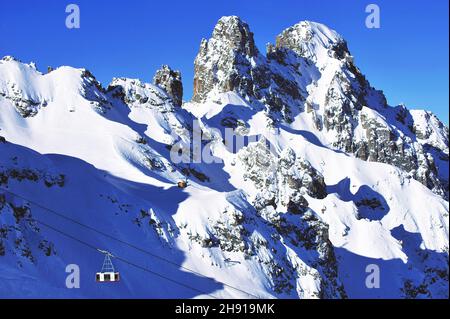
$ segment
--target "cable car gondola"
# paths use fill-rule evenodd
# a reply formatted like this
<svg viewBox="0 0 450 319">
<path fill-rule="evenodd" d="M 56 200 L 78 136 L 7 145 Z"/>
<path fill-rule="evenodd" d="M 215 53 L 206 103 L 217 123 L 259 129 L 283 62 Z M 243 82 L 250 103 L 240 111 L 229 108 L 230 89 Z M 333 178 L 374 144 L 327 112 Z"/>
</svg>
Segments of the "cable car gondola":
<svg viewBox="0 0 450 319">
<path fill-rule="evenodd" d="M 96 282 L 119 282 L 120 280 L 120 276 L 119 272 L 116 272 L 112 263 L 111 258 L 111 257 L 115 258 L 114 257 L 110 252 L 98 249 L 98 251 L 104 254 L 105 256 L 101 271 L 96 273 Z"/>
</svg>

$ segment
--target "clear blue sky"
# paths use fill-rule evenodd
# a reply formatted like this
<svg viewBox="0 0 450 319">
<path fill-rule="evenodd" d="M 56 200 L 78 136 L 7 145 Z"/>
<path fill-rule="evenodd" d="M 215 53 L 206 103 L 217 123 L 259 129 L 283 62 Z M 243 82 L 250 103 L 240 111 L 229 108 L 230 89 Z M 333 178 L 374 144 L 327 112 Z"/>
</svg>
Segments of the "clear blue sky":
<svg viewBox="0 0 450 319">
<path fill-rule="evenodd" d="M 273 0 L 184 1 L 180 0 L 156 1 L 130 0 L 126 1 L 102 0 L 78 0 L 64 1 L 45 0 L 35 1 L 18 0 L 10 1 L 2 0 L 0 7 L 0 56 L 12 55 L 26 62 L 35 61 L 40 70 L 45 71 L 48 65 L 56 66 L 65 65 L 89 68 L 105 87 L 113 77 L 124 76 L 150 81 L 156 69 L 164 63 L 182 71 L 186 100 L 192 95 L 193 63 L 202 37 L 209 37 L 216 22 L 222 15 L 238 15 L 250 24 L 259 48 L 265 53 L 265 43 L 274 41 L 276 35 L 286 28 L 302 20 L 311 20 L 323 23 L 336 30 L 346 38 L 357 64 L 373 86 L 384 91 L 391 106 L 403 102 L 410 108 L 422 108 L 434 111 L 448 126 L 449 83 L 448 0 L 398 0 L 394 1 L 356 0 Z M 366 17 L 365 8 L 368 3 L 377 3 L 381 10 L 381 29 L 366 29 L 364 22 Z M 70 3 L 78 4 L 81 11 L 81 28 L 69 30 L 65 26 L 65 6 Z"/>
</svg>

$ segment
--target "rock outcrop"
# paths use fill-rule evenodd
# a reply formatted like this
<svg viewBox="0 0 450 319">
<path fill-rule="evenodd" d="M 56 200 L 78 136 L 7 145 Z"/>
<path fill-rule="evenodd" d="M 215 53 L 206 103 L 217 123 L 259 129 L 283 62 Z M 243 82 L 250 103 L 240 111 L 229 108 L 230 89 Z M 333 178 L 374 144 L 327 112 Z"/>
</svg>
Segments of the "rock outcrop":
<svg viewBox="0 0 450 319">
<path fill-rule="evenodd" d="M 165 90 L 165 92 L 172 98 L 174 106 L 181 106 L 183 101 L 183 88 L 181 76 L 181 72 L 172 70 L 168 65 L 163 65 L 156 73 L 153 79 L 153 83 L 158 86 Z"/>
</svg>

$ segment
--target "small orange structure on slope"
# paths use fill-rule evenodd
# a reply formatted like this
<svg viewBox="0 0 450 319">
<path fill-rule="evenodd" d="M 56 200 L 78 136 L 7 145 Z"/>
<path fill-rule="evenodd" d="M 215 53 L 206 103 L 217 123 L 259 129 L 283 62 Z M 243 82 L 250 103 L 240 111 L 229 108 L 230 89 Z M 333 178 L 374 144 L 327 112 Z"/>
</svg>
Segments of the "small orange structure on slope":
<svg viewBox="0 0 450 319">
<path fill-rule="evenodd" d="M 178 182 L 177 184 L 179 188 L 186 188 L 187 186 L 187 181 L 178 181 Z"/>
</svg>

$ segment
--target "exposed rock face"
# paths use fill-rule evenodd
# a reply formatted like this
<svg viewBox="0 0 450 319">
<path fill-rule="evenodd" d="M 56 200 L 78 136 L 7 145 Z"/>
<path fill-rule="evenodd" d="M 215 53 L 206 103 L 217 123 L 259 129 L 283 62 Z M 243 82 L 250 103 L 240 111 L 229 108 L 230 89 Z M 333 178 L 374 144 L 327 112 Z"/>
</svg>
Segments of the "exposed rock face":
<svg viewBox="0 0 450 319">
<path fill-rule="evenodd" d="M 220 18 L 210 40 L 203 40 L 195 62 L 194 92 L 193 101 L 200 102 L 215 98 L 218 94 L 229 91 L 237 92 L 254 107 L 263 105 L 272 120 L 290 123 L 300 116 L 308 121 L 323 143 L 336 149 L 355 154 L 360 159 L 385 163 L 397 166 L 438 194 L 448 199 L 448 154 L 448 128 L 432 115 L 413 114 L 403 106 L 389 107 L 382 91 L 374 89 L 356 66 L 345 41 L 338 33 L 319 23 L 303 21 L 285 30 L 277 36 L 275 45 L 268 44 L 266 57 L 256 49 L 252 34 L 247 24 L 235 16 Z"/>
<path fill-rule="evenodd" d="M 234 16 L 229 17 L 224 17 L 220 19 L 214 29 L 213 34 L 213 39 L 217 39 L 218 41 L 222 41 L 222 44 L 227 46 L 227 48 L 233 51 L 241 53 L 249 57 L 255 57 L 258 53 L 257 49 L 254 42 L 253 33 L 249 30 L 249 26 L 238 17 Z"/>
<path fill-rule="evenodd" d="M 27 201 L 17 198 L 7 191 L 0 191 L 0 257 L 13 258 L 16 262 L 16 267 L 21 268 L 27 263 L 36 263 L 41 256 L 49 257 L 55 254 L 54 244 L 41 235 L 38 225 L 34 219 L 31 206 Z M 14 157 L 9 161 L 0 161 L 0 188 L 4 189 L 8 189 L 11 184 L 18 183 L 33 183 L 34 187 L 53 188 L 63 189 L 65 185 L 65 175 L 61 174 L 56 174 L 43 168 L 37 169 L 33 167 L 25 167 L 26 159 L 19 157 Z M 10 150 L 9 145 L 2 145 L 1 151 L 4 152 Z"/>
<path fill-rule="evenodd" d="M 327 57 L 333 57 L 339 59 L 344 59 L 350 57 L 346 41 L 336 32 L 321 24 L 308 21 L 303 21 L 295 25 L 286 29 L 276 37 L 276 49 L 281 50 L 291 50 L 297 54 L 297 56 L 318 64 L 323 64 L 323 63 Z"/>
<path fill-rule="evenodd" d="M 283 67 L 278 65 L 272 66 L 269 60 L 259 52 L 255 45 L 249 26 L 238 17 L 233 16 L 221 18 L 214 29 L 211 39 L 207 40 L 203 39 L 201 43 L 200 50 L 195 61 L 194 89 L 193 102 L 203 102 L 215 94 L 231 91 L 238 92 L 242 97 L 251 102 L 260 101 L 273 110 L 281 112 L 285 117 L 289 118 L 289 105 L 297 105 L 303 100 L 300 87 L 295 84 L 293 75 L 286 73 Z"/>
<path fill-rule="evenodd" d="M 326 187 L 323 176 L 315 169 L 311 165 L 308 161 L 302 158 L 298 158 L 293 150 L 289 148 L 286 149 L 277 157 L 270 152 L 266 145 L 266 141 L 262 139 L 257 143 L 249 146 L 239 152 L 239 158 L 242 162 L 246 171 L 244 178 L 252 181 L 260 192 L 256 197 L 254 205 L 257 210 L 270 206 L 277 210 L 284 210 L 296 214 L 302 213 L 306 211 L 308 207 L 308 201 L 303 197 L 307 195 L 313 198 L 322 199 L 327 196 Z"/>
<path fill-rule="evenodd" d="M 168 65 L 163 65 L 161 69 L 157 70 L 157 71 L 153 79 L 153 83 L 158 86 L 165 90 L 167 94 L 171 97 L 175 106 L 182 106 L 183 88 L 181 76 L 180 71 L 175 71 L 171 69 Z"/>
<path fill-rule="evenodd" d="M 308 261 L 321 275 L 320 288 L 317 292 L 317 297 L 324 298 L 345 298 L 346 294 L 342 285 L 338 279 L 337 266 L 333 246 L 328 237 L 328 225 L 321 220 L 317 213 L 309 209 L 307 200 L 304 196 L 321 199 L 327 196 L 326 187 L 323 177 L 318 171 L 314 169 L 308 161 L 302 158 L 298 158 L 293 150 L 289 148 L 285 149 L 278 157 L 274 155 L 268 150 L 265 139 L 261 139 L 259 142 L 241 150 L 239 154 L 239 158 L 246 171 L 244 178 L 251 180 L 259 191 L 256 196 L 253 203 L 258 215 L 262 217 L 276 231 L 276 236 L 284 241 L 292 243 L 293 247 L 304 249 L 311 252 L 315 257 Z M 288 291 L 293 288 L 289 285 L 289 279 L 296 276 L 312 276 L 306 269 L 292 267 L 293 260 L 284 266 L 285 270 L 282 275 L 268 274 L 274 278 L 275 288 L 281 291 Z M 271 243 L 265 243 L 266 247 Z"/>
<path fill-rule="evenodd" d="M 125 103 L 130 106 L 142 106 L 150 108 L 157 108 L 161 112 L 166 112 L 173 109 L 172 105 L 168 103 L 172 100 L 168 95 L 161 92 L 154 86 L 150 84 L 144 83 L 136 79 L 114 78 L 108 87 L 107 92 L 111 94 L 115 98 L 120 98 Z"/>
<path fill-rule="evenodd" d="M 236 90 L 244 95 L 253 95 L 253 89 L 254 85 L 252 77 L 253 69 L 252 64 L 252 60 L 257 59 L 259 54 L 254 42 L 253 35 L 247 24 L 235 16 L 221 18 L 214 29 L 211 39 L 207 40 L 203 39 L 200 46 L 200 50 L 195 60 L 194 91 L 193 100 L 199 102 L 205 100 L 211 91 L 223 92 Z"/>
<path fill-rule="evenodd" d="M 1 96 L 13 102 L 16 109 L 22 117 L 30 117 L 35 116 L 40 108 L 46 106 L 46 101 L 39 101 L 31 97 L 27 97 L 22 90 L 16 87 L 13 82 L 4 92 L 0 91 L 0 96 Z"/>
</svg>

